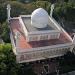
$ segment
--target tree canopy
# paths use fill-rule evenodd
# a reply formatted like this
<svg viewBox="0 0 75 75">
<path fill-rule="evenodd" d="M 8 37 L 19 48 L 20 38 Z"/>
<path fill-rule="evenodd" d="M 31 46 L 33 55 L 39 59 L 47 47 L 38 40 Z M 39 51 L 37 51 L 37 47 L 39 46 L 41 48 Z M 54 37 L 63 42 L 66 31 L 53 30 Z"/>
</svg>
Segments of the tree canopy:
<svg viewBox="0 0 75 75">
<path fill-rule="evenodd" d="M 7 43 L 8 44 L 0 44 L 0 75 L 26 75 L 24 74 L 29 75 L 35 75 L 35 74 L 32 70 L 30 65 L 26 65 L 25 63 L 21 64 L 18 64 L 16 61 L 14 53 L 12 52 L 12 48 L 11 44 Z M 29 67 L 29 68 L 28 69 L 28 67 Z"/>
<path fill-rule="evenodd" d="M 4 42 L 9 43 L 10 41 L 10 33 L 9 26 L 7 22 L 5 22 L 1 24 L 0 22 L 0 36 L 3 40 Z"/>
<path fill-rule="evenodd" d="M 68 0 L 65 0 L 65 2 L 62 1 L 62 2 L 58 0 L 59 1 L 55 3 L 55 0 L 52 0 L 48 1 L 50 0 L 28 0 L 31 2 L 27 3 L 21 2 L 22 0 L 1 0 L 0 3 L 0 22 L 4 22 L 5 21 L 7 17 L 7 13 L 6 6 L 8 3 L 11 4 L 11 9 L 12 7 L 11 12 L 11 17 L 18 16 L 24 14 L 22 15 L 27 14 L 31 14 L 33 10 L 39 7 L 41 7 L 47 10 L 49 14 L 50 12 L 50 6 L 52 2 L 53 4 L 53 1 L 54 1 L 55 5 L 55 9 L 54 13 L 58 15 L 59 17 L 63 17 L 64 15 L 65 19 L 66 20 L 70 20 L 68 21 L 72 20 L 75 21 L 75 16 L 74 18 L 75 14 L 74 11 L 75 13 L 75 3 L 67 1 Z M 26 0 L 23 0 L 24 1 Z"/>
<path fill-rule="evenodd" d="M 63 17 L 66 19 L 64 20 L 71 21 L 75 21 L 75 12 L 74 14 L 75 10 L 75 3 L 71 3 L 67 2 L 69 3 L 64 2 L 64 3 L 58 5 L 57 3 L 55 9 L 54 13 L 58 15 L 58 16 L 62 18 Z"/>
<path fill-rule="evenodd" d="M 15 56 L 12 51 L 12 47 L 11 44 L 7 43 L 10 42 L 9 33 L 10 35 L 9 25 L 6 21 L 7 17 L 7 12 L 6 7 L 8 3 L 11 4 L 11 17 L 16 17 L 20 15 L 22 15 L 31 14 L 32 12 L 33 11 L 37 8 L 41 7 L 45 9 L 50 15 L 50 7 L 52 3 L 55 3 L 55 8 L 53 14 L 54 14 L 61 18 L 62 20 L 63 16 L 65 20 L 70 21 L 74 21 L 75 23 L 75 3 L 71 2 L 67 0 L 65 0 L 65 2 L 62 0 L 56 0 L 57 1 L 59 2 L 55 2 L 55 0 L 37 0 L 32 0 L 28 3 L 22 2 L 26 0 L 0 0 L 0 37 L 2 37 L 3 41 L 4 39 L 5 44 L 0 44 L 0 75 L 26 75 L 24 74 L 29 75 L 34 75 L 34 73 L 31 68 L 31 66 L 28 70 L 27 67 L 31 65 L 27 65 L 24 63 L 25 64 L 20 64 L 16 63 Z M 71 54 L 69 54 L 64 56 L 65 57 L 65 62 L 64 60 L 60 60 L 60 64 L 66 63 L 67 62 L 68 64 L 72 63 L 70 62 L 71 61 L 66 58 L 69 58 L 69 56 L 67 56 Z M 70 56 L 71 57 L 70 58 L 75 57 L 75 56 Z M 66 59 L 68 60 L 66 61 L 66 60 Z M 63 2 L 60 2 L 61 1 Z"/>
</svg>

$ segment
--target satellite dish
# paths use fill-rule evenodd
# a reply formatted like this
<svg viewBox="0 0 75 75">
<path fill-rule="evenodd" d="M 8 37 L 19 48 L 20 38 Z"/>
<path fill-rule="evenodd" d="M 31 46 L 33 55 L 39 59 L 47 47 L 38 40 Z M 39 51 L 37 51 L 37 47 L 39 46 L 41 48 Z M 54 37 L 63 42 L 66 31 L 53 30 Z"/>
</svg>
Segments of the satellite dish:
<svg viewBox="0 0 75 75">
<path fill-rule="evenodd" d="M 47 11 L 46 12 L 43 8 L 39 8 L 35 10 L 34 10 L 31 15 L 31 25 L 37 28 L 43 28 L 47 26 L 49 19 L 49 17 Z"/>
</svg>

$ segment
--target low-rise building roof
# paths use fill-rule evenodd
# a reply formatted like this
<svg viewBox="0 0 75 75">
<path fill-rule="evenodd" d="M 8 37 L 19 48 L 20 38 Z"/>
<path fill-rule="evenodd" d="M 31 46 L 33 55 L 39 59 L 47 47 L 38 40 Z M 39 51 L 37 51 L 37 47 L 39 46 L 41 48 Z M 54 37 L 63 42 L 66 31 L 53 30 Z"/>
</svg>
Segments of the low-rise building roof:
<svg viewBox="0 0 75 75">
<path fill-rule="evenodd" d="M 37 41 L 27 42 L 22 28 L 20 24 L 19 19 L 11 19 L 10 22 L 10 26 L 13 33 L 13 35 L 15 43 L 16 43 L 15 34 L 17 32 L 17 30 L 20 34 L 18 42 L 18 47 L 21 48 L 26 48 L 24 49 L 33 48 L 40 47 L 49 46 L 63 44 L 72 42 L 70 40 L 64 32 L 61 33 L 59 39 L 56 39 L 44 40 Z"/>
</svg>

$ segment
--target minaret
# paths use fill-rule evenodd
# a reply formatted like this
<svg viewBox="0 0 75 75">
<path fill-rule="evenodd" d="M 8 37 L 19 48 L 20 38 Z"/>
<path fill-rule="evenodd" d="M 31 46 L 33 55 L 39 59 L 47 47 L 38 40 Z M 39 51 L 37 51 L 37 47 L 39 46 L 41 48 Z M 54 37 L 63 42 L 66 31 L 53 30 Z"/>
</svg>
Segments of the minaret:
<svg viewBox="0 0 75 75">
<path fill-rule="evenodd" d="M 20 47 L 19 46 L 20 34 L 18 30 L 15 34 L 16 46 L 16 47 Z"/>
<path fill-rule="evenodd" d="M 74 53 L 75 55 L 75 49 L 74 51 L 75 43 L 75 33 L 72 41 L 72 48 L 71 46 L 70 51 Z"/>
<path fill-rule="evenodd" d="M 54 5 L 53 3 L 51 6 L 50 16 L 52 17 L 53 13 Z"/>
<path fill-rule="evenodd" d="M 9 3 L 7 6 L 7 18 L 9 24 L 10 17 L 10 13 L 11 7 Z"/>
<path fill-rule="evenodd" d="M 73 44 L 75 44 L 75 36 L 74 34 L 73 40 Z"/>
</svg>

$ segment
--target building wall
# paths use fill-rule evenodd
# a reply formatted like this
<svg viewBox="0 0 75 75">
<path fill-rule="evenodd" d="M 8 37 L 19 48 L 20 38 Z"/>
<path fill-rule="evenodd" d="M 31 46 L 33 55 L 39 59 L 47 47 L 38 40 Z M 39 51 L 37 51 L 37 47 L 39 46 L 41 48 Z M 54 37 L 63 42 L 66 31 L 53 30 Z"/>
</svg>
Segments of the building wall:
<svg viewBox="0 0 75 75">
<path fill-rule="evenodd" d="M 19 63 L 26 62 L 30 62 L 34 61 L 39 60 L 50 58 L 52 58 L 64 55 L 64 54 L 70 50 L 70 47 L 68 45 L 67 47 L 61 48 L 56 48 L 43 50 L 30 52 L 26 53 L 22 53 L 21 55 L 21 53 L 16 56 L 17 62 Z"/>
<path fill-rule="evenodd" d="M 54 39 L 58 39 L 60 35 L 59 31 L 58 33 L 56 32 L 53 33 L 49 34 L 42 34 L 34 35 L 30 35 L 26 38 L 28 38 L 28 41 L 36 41 L 45 40 Z"/>
</svg>

